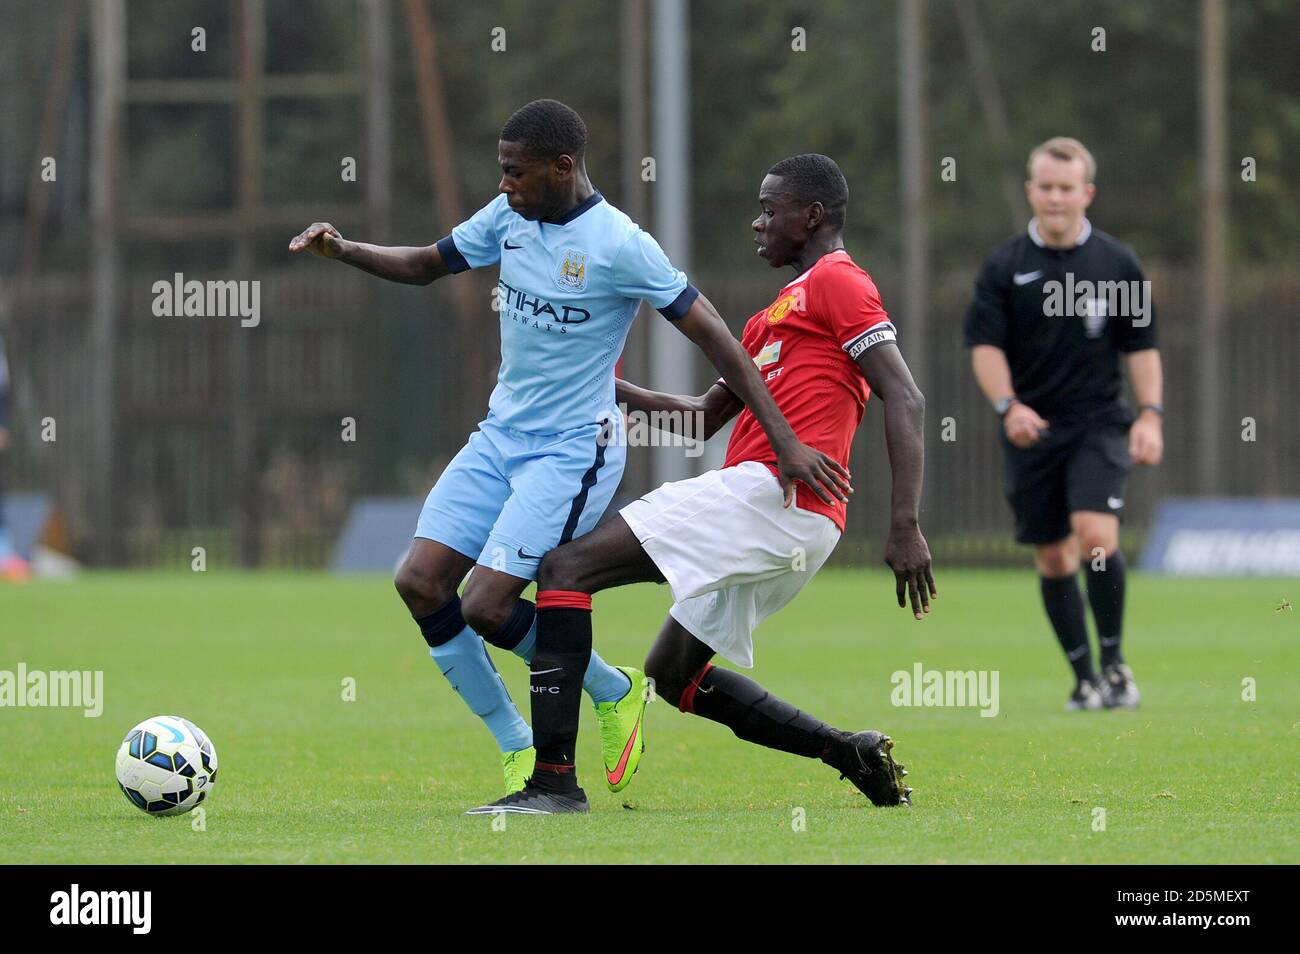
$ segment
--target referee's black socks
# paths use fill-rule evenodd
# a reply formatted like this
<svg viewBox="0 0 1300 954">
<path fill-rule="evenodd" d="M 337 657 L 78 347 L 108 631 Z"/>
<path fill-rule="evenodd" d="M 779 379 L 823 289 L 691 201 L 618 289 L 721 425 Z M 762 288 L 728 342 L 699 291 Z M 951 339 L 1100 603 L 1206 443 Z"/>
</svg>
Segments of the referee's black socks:
<svg viewBox="0 0 1300 954">
<path fill-rule="evenodd" d="M 1076 574 L 1056 579 L 1040 576 L 1040 588 L 1045 608 L 1059 642 L 1077 679 L 1095 680 L 1097 676 L 1089 644 L 1083 596 L 1079 586 Z"/>
<path fill-rule="evenodd" d="M 1126 585 L 1126 563 L 1119 549 L 1104 558 L 1103 568 L 1094 570 L 1092 562 L 1086 563 L 1087 592 L 1097 629 L 1101 651 L 1101 663 L 1103 667 L 1124 662 L 1121 652 L 1122 625 Z"/>
</svg>

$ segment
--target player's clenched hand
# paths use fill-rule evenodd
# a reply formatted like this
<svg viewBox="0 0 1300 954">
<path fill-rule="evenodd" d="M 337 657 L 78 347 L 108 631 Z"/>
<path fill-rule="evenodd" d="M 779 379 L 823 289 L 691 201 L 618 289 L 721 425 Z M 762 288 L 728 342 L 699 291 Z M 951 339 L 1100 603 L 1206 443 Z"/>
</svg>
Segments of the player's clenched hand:
<svg viewBox="0 0 1300 954">
<path fill-rule="evenodd" d="M 1003 418 L 1004 430 L 1011 443 L 1018 448 L 1023 449 L 1035 444 L 1048 426 L 1048 422 L 1039 416 L 1033 409 L 1022 403 L 1014 403 Z"/>
<path fill-rule="evenodd" d="M 325 258 L 336 258 L 342 252 L 342 237 L 340 232 L 329 223 L 318 222 L 311 225 L 290 241 L 289 252 L 299 252 L 305 249 Z"/>
<path fill-rule="evenodd" d="M 905 608 L 909 597 L 915 618 L 919 620 L 930 611 L 930 599 L 938 598 L 931 567 L 931 555 L 926 541 L 918 527 L 905 525 L 891 527 L 885 555 L 885 562 L 894 572 L 896 579 L 896 595 L 900 608 Z"/>
<path fill-rule="evenodd" d="M 789 508 L 795 501 L 795 481 L 802 481 L 828 506 L 838 500 L 845 503 L 852 492 L 849 471 L 832 458 L 820 451 L 796 441 L 777 452 L 779 480 L 784 493 L 784 507 Z"/>
<path fill-rule="evenodd" d="M 1143 414 L 1132 426 L 1129 433 L 1129 451 L 1133 463 L 1141 465 L 1159 465 L 1163 455 L 1163 439 L 1161 422 L 1158 416 Z"/>
</svg>

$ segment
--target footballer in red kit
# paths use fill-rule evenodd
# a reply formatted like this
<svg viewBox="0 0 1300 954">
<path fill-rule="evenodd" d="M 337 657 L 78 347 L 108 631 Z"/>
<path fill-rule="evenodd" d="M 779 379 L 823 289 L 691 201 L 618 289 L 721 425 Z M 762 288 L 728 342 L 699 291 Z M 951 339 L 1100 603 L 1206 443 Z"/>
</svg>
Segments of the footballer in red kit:
<svg viewBox="0 0 1300 954">
<path fill-rule="evenodd" d="M 579 699 L 543 698 L 555 667 L 579 667 L 592 648 L 592 593 L 633 582 L 667 582 L 675 601 L 644 666 L 659 695 L 683 711 L 727 725 L 741 740 L 827 763 L 878 806 L 911 804 L 905 769 L 890 756 L 893 742 L 883 731 L 843 731 L 773 695 L 746 675 L 711 663 L 716 654 L 745 669 L 754 666 L 753 629 L 792 600 L 829 557 L 845 526 L 851 441 L 873 391 L 882 403 L 891 473 L 890 526 L 884 559 L 894 572 L 896 602 L 922 620 L 936 594 L 929 550 L 919 526 L 923 457 L 924 401 L 899 350 L 896 331 L 868 274 L 856 265 L 842 243 L 849 188 L 840 168 L 825 155 L 803 154 L 779 161 L 765 175 L 758 194 L 760 213 L 753 223 L 757 255 L 774 267 L 792 267 L 798 275 L 745 327 L 741 342 L 797 440 L 819 454 L 827 467 L 844 478 L 832 487 L 799 482 L 784 490 L 771 440 L 745 404 L 721 380 L 700 396 L 665 394 L 618 380 L 617 399 L 631 411 L 683 422 L 694 416 L 706 438 L 737 417 L 722 468 L 663 485 L 631 503 L 590 533 L 548 552 L 538 569 L 537 647 L 551 646 L 544 672 L 534 672 L 532 710 L 535 739 L 576 739 Z M 523 790 L 470 813 L 556 814 L 589 810 L 572 762 L 544 761 L 539 740 L 537 766 Z"/>
<path fill-rule="evenodd" d="M 895 340 L 895 329 L 883 307 L 873 281 L 842 248 L 826 254 L 801 275 L 784 287 L 770 306 L 747 321 L 741 344 L 750 353 L 775 400 L 801 442 L 824 452 L 847 468 L 852 438 L 862 419 L 871 390 L 855 360 L 869 348 Z M 753 460 L 774 467 L 776 457 L 761 427 L 748 409 L 741 411 L 728 444 L 724 468 Z M 834 499 L 829 505 L 800 483 L 796 499 L 798 507 L 828 516 L 843 531 L 845 523 L 845 502 Z"/>
</svg>

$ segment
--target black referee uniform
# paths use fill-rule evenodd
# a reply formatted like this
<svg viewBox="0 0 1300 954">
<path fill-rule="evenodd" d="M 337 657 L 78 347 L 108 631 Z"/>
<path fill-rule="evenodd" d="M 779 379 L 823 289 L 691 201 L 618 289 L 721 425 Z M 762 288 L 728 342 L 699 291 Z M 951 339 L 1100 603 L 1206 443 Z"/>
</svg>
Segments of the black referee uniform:
<svg viewBox="0 0 1300 954">
<path fill-rule="evenodd" d="M 1087 219 L 1073 248 L 1046 247 L 1032 221 L 1027 231 L 1003 243 L 984 264 L 963 326 L 966 346 L 992 345 L 1006 354 L 1015 397 L 1047 421 L 1048 428 L 1032 446 L 1017 449 L 1002 431 L 1005 494 L 1015 515 L 1015 540 L 1045 546 L 1070 536 L 1072 512 L 1087 511 L 1122 515 L 1126 478 L 1129 470 L 1128 431 L 1136 417 L 1124 401 L 1120 355 L 1157 347 L 1154 307 L 1137 257 L 1127 245 L 1092 227 Z M 1100 569 L 1085 561 L 1088 593 L 1101 647 L 1102 677 L 1093 668 L 1083 600 L 1075 574 L 1059 579 L 1039 577 L 1046 612 L 1078 681 L 1068 706 L 1075 709 L 1137 705 L 1137 688 L 1120 652 L 1126 567 L 1117 549 Z"/>
<path fill-rule="evenodd" d="M 1079 241 L 1073 248 L 1045 247 L 1034 227 L 1002 244 L 983 265 L 964 324 L 966 346 L 991 345 L 1005 352 L 1016 397 L 1048 421 L 1049 428 L 1037 443 L 1025 449 L 1015 448 L 1003 433 L 1005 492 L 1015 515 L 1017 542 L 1046 545 L 1069 536 L 1072 511 L 1122 514 L 1125 480 L 1130 467 L 1127 432 L 1135 417 L 1122 398 L 1121 354 L 1157 347 L 1154 308 L 1143 290 L 1144 314 L 1135 316 L 1134 299 L 1113 295 L 1100 283 L 1137 282 L 1128 291 L 1145 289 L 1143 273 L 1134 251 L 1113 237 L 1093 229 L 1086 219 Z M 1060 283 L 1061 314 L 1047 314 L 1055 303 L 1053 282 Z M 1113 315 L 1117 302 L 1129 315 Z"/>
</svg>

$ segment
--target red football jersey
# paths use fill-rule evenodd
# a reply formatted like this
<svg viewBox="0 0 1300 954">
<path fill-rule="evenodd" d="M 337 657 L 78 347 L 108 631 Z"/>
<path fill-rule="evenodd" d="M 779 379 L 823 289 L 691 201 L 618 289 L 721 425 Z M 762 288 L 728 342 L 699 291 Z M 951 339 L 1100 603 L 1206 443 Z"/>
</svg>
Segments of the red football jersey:
<svg viewBox="0 0 1300 954">
<path fill-rule="evenodd" d="M 882 305 L 872 279 L 841 249 L 823 256 L 814 265 L 783 288 L 770 307 L 748 319 L 741 344 L 752 357 L 777 404 L 801 442 L 827 454 L 847 468 L 851 442 L 863 415 L 870 390 L 855 359 L 869 348 L 896 339 L 895 329 Z M 724 467 L 751 460 L 764 463 L 777 473 L 775 454 L 764 431 L 748 407 L 740 413 L 728 445 Z M 796 487 L 796 504 L 803 509 L 827 515 L 843 532 L 846 516 L 844 503 L 825 504 L 812 490 L 801 483 Z"/>
</svg>

